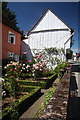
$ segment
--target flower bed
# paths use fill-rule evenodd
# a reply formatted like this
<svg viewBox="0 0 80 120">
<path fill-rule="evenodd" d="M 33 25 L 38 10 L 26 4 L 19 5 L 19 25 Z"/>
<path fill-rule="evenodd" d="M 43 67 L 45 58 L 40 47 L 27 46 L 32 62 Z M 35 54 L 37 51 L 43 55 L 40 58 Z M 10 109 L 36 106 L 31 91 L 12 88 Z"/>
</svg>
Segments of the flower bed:
<svg viewBox="0 0 80 120">
<path fill-rule="evenodd" d="M 20 80 L 20 84 L 26 85 L 37 86 L 41 86 L 39 87 L 46 89 L 44 88 L 49 88 L 52 84 L 55 79 L 57 78 L 57 74 L 56 73 L 54 74 L 53 75 L 49 77 L 45 77 L 41 78 L 36 81 L 32 81 L 32 79 L 30 80 Z"/>
<path fill-rule="evenodd" d="M 2 120 L 14 120 L 18 119 L 18 118 L 25 110 L 29 108 L 34 101 L 37 100 L 40 95 L 40 92 L 41 88 L 40 87 L 32 86 L 24 86 L 26 85 L 22 86 L 22 88 L 24 92 L 28 92 L 28 94 L 24 95 L 18 99 L 14 100 L 16 101 L 9 104 L 11 105 L 9 105 L 3 109 L 2 114 Z"/>
<path fill-rule="evenodd" d="M 8 97 L 8 99 L 12 98 L 13 101 L 8 107 L 5 107 L 6 113 L 4 110 L 3 115 L 4 120 L 7 118 L 8 120 L 10 116 L 12 116 L 11 119 L 17 116 L 20 116 L 17 114 L 19 114 L 23 111 L 22 108 L 23 107 L 24 109 L 26 104 L 27 106 L 26 108 L 31 105 L 32 102 L 39 97 L 40 89 L 39 87 L 38 89 L 35 93 L 35 89 L 34 86 L 40 86 L 42 88 L 49 88 L 52 84 L 54 80 L 55 80 L 57 76 L 61 79 L 65 72 L 68 71 L 68 67 L 70 66 L 70 63 L 66 63 L 66 62 L 58 64 L 58 65 L 53 71 L 48 68 L 47 65 L 47 64 L 40 54 L 36 54 L 34 58 L 32 60 L 28 60 L 26 59 L 22 61 L 19 63 L 11 62 L 11 63 L 6 65 L 3 70 L 2 83 L 2 97 L 5 102 L 5 98 Z M 38 96 L 36 98 L 36 92 Z M 24 85 L 23 89 L 22 86 L 22 85 Z M 37 89 L 37 87 L 35 88 Z M 27 100 L 27 104 L 26 102 Z M 7 104 L 5 105 L 7 106 Z M 14 120 L 16 120 L 15 118 Z M 25 53 L 26 55 L 26 52 Z M 53 76 L 50 76 L 51 75 Z M 13 107 L 14 106 L 16 107 Z"/>
<path fill-rule="evenodd" d="M 40 118 L 41 120 L 44 119 L 55 119 L 55 120 L 59 119 L 63 120 L 67 118 L 67 111 L 68 101 L 69 95 L 70 81 L 70 70 L 68 70 L 68 73 L 66 72 L 60 82 L 57 88 L 52 97 L 49 101 L 49 102 L 46 106 L 44 111 L 41 115 Z"/>
</svg>

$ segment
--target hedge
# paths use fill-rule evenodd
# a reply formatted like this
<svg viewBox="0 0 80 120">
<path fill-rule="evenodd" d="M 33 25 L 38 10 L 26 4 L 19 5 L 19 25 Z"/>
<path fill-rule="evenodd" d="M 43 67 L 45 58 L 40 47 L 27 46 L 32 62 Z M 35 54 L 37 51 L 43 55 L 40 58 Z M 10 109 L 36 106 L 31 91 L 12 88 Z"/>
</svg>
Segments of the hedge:
<svg viewBox="0 0 80 120">
<path fill-rule="evenodd" d="M 24 89 L 24 91 L 29 91 L 30 89 L 30 93 L 28 95 L 24 95 L 24 96 L 18 99 L 17 98 L 17 102 L 16 100 L 14 104 L 12 107 L 9 107 L 5 108 L 6 112 L 2 114 L 2 120 L 13 120 L 11 118 L 12 112 L 13 114 L 14 109 L 16 109 L 18 113 L 18 119 L 23 113 L 23 111 L 24 113 L 26 109 L 27 110 L 39 97 L 41 92 L 41 88 L 36 86 L 27 86 L 25 85 L 21 87 L 25 88 Z"/>
<path fill-rule="evenodd" d="M 49 77 L 48 77 L 48 79 L 42 82 L 42 81 L 39 81 L 39 78 L 38 81 L 28 81 L 28 80 L 20 80 L 20 84 L 23 84 L 23 85 L 30 85 L 30 86 L 40 86 L 41 88 L 46 89 L 46 88 L 49 88 L 52 84 L 54 80 L 57 78 L 57 74 L 56 73 Z M 40 79 L 40 80 L 42 80 Z"/>
</svg>

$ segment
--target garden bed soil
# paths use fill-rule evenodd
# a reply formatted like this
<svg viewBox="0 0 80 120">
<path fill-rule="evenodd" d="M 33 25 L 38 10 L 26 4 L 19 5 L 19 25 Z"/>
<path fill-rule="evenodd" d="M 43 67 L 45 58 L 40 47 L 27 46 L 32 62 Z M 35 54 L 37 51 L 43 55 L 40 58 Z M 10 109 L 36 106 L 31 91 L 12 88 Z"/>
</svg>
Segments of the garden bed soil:
<svg viewBox="0 0 80 120">
<path fill-rule="evenodd" d="M 13 115 L 15 111 L 16 112 L 19 114 L 15 117 L 17 117 L 17 120 L 23 113 L 24 111 L 25 113 L 25 109 L 26 110 L 38 99 L 41 94 L 41 88 L 36 86 L 28 86 L 24 85 L 23 87 L 25 88 L 23 92 L 21 92 L 23 93 L 18 96 L 17 95 L 17 99 L 14 98 L 16 97 L 8 98 L 3 99 L 3 107 L 2 116 L 2 120 L 11 120 L 12 113 Z M 10 100 L 12 100 L 12 103 L 10 103 Z M 7 105 L 7 106 L 4 105 L 8 104 Z"/>
<path fill-rule="evenodd" d="M 10 106 L 10 104 L 14 102 L 21 97 L 23 97 L 25 95 L 29 94 L 29 92 L 23 92 L 20 94 L 15 98 L 15 96 L 7 97 L 3 98 L 2 101 L 2 109 L 4 109 L 6 107 Z"/>
<path fill-rule="evenodd" d="M 33 79 L 35 78 L 30 78 L 24 79 L 28 81 L 33 81 L 38 82 L 36 81 L 44 82 L 48 80 L 48 77 L 40 77 L 42 78 Z"/>
</svg>

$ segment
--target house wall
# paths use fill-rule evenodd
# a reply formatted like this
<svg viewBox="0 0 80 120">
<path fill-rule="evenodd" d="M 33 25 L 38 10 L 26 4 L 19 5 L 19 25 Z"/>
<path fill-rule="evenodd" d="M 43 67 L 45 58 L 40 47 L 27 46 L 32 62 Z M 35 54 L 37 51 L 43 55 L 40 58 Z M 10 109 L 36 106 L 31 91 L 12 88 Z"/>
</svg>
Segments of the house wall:
<svg viewBox="0 0 80 120">
<path fill-rule="evenodd" d="M 65 49 L 65 53 L 66 53 L 66 49 L 69 48 L 70 48 L 70 43 L 71 37 L 70 39 L 71 32 L 70 28 L 65 25 L 64 22 L 63 22 L 54 14 L 53 14 L 49 9 L 46 13 L 37 24 L 29 34 L 28 39 L 28 45 L 29 45 L 32 52 L 32 54 L 34 49 L 41 50 L 45 48 L 45 47 L 47 48 L 54 47 L 58 48 L 62 49 L 61 48 Z M 64 44 L 68 39 L 68 41 L 64 46 Z"/>
<path fill-rule="evenodd" d="M 63 22 L 53 13 L 52 13 L 49 9 L 46 13 L 38 23 L 37 26 L 35 26 L 33 30 L 30 32 L 43 30 L 52 29 L 52 28 L 55 29 L 61 29 L 65 28 L 66 29 L 70 29 L 63 23 L 65 22 Z"/>
<path fill-rule="evenodd" d="M 66 49 L 69 49 L 70 48 L 71 34 L 71 29 L 60 19 L 52 12 L 49 9 L 42 17 L 34 26 L 28 34 L 28 39 L 25 39 L 26 44 L 29 45 L 29 46 L 31 50 L 31 52 L 34 56 L 34 51 L 36 52 L 41 51 L 45 48 L 48 48 L 55 47 L 59 49 L 63 48 L 65 52 L 66 55 Z M 57 55 L 57 58 L 62 60 L 63 61 L 64 61 L 66 57 L 65 57 L 63 53 L 59 54 L 61 55 Z M 26 47 L 23 48 L 22 46 L 22 49 L 26 50 Z"/>
<path fill-rule="evenodd" d="M 8 52 L 12 52 L 18 55 L 20 55 L 21 45 L 21 34 L 14 30 L 4 24 L 2 24 L 2 59 L 7 59 L 8 57 Z M 9 31 L 13 32 L 15 35 L 15 45 L 11 43 L 8 42 L 8 37 Z"/>
<path fill-rule="evenodd" d="M 54 31 L 46 32 L 32 33 L 29 37 L 28 41 L 28 45 L 29 45 L 31 49 L 44 49 L 45 47 L 47 48 L 54 47 L 59 48 L 61 48 L 59 49 L 64 48 L 64 43 L 66 42 L 70 35 L 71 34 L 70 31 L 65 31 L 67 30 L 63 31 L 59 31 L 61 30 L 57 31 Z M 70 49 L 70 39 L 66 45 L 66 49 L 68 46 Z"/>
<path fill-rule="evenodd" d="M 21 56 L 23 56 L 24 52 L 27 52 L 26 57 L 28 60 L 32 59 L 32 55 L 33 56 L 29 45 L 26 43 L 28 43 L 28 39 L 24 39 L 26 40 L 21 41 Z"/>
</svg>

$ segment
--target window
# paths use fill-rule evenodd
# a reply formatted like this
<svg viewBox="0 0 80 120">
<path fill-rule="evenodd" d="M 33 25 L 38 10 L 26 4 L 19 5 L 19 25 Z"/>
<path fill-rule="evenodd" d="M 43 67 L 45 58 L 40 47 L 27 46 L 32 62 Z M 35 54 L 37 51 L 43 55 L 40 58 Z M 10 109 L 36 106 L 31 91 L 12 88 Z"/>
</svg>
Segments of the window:
<svg viewBox="0 0 80 120">
<path fill-rule="evenodd" d="M 13 58 L 14 54 L 13 52 L 8 52 L 8 58 Z"/>
<path fill-rule="evenodd" d="M 19 55 L 17 55 L 17 54 L 12 52 L 8 52 L 8 57 L 10 60 L 19 61 Z"/>
<path fill-rule="evenodd" d="M 9 31 L 9 35 L 8 40 L 9 43 L 15 44 L 15 37 L 14 33 L 13 33 Z"/>
</svg>

